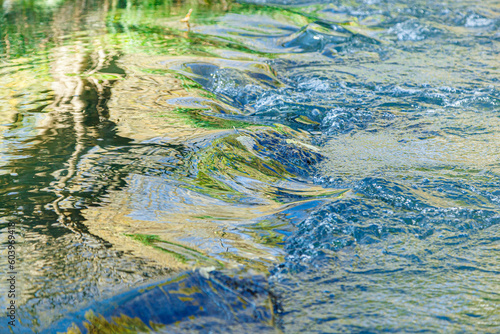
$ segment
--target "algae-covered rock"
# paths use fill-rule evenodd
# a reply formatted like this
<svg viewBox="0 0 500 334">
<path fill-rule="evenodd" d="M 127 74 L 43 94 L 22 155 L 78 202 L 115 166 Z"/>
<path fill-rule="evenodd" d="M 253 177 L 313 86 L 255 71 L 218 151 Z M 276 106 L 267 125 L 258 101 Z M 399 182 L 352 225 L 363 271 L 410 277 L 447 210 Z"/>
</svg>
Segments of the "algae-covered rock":
<svg viewBox="0 0 500 334">
<path fill-rule="evenodd" d="M 260 333 L 280 333 L 275 327 L 275 314 L 279 307 L 276 303 L 276 297 L 269 291 L 266 279 L 261 276 L 249 275 L 243 276 L 209 270 L 188 272 L 168 280 L 137 288 L 96 304 L 58 322 L 49 330 L 58 331 L 63 330 L 69 334 L 79 334 L 83 332 L 104 334 L 109 333 L 183 333 L 204 332 L 210 328 L 211 333 L 248 333 L 249 328 Z"/>
</svg>

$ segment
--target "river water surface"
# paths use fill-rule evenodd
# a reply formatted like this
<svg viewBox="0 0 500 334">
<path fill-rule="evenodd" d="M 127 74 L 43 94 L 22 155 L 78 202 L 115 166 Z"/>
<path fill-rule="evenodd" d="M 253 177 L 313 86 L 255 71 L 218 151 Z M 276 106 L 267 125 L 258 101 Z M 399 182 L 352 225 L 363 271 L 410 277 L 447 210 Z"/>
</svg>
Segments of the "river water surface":
<svg viewBox="0 0 500 334">
<path fill-rule="evenodd" d="M 8 306 L 8 225 L 15 223 L 16 247 L 16 325 L 8 327 L 9 318 L 1 314 L 1 333 L 408 333 L 500 333 L 500 69 L 500 7 L 498 1 L 303 1 L 257 0 L 252 2 L 141 0 L 0 0 L 0 239 L 2 243 L 0 305 Z M 188 24 L 179 21 L 193 8 Z"/>
</svg>

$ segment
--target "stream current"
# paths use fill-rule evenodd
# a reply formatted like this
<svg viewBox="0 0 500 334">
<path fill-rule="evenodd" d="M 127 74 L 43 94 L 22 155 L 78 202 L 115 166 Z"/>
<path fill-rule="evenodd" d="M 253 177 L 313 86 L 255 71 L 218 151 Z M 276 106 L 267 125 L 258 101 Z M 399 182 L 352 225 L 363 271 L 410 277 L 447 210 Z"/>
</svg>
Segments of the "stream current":
<svg viewBox="0 0 500 334">
<path fill-rule="evenodd" d="M 500 329 L 500 149 L 495 144 L 500 138 L 500 7 L 497 1 L 330 1 L 177 2 L 167 1 L 0 1 L 0 229 L 2 278 L 10 271 L 7 254 L 9 223 L 16 223 L 16 326 L 9 329 L 15 333 L 252 333 L 498 333 Z M 8 284 L 2 279 L 0 305 L 9 305 Z M 192 7 L 190 27 L 180 21 Z M 0 328 L 7 329 L 8 318 L 2 314 Z"/>
</svg>

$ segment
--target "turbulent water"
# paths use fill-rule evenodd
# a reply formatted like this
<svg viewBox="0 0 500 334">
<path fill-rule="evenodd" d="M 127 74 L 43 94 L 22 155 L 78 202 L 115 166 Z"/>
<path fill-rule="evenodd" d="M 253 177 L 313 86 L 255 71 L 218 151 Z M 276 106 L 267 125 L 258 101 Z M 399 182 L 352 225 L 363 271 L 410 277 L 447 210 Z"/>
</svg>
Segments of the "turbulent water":
<svg viewBox="0 0 500 334">
<path fill-rule="evenodd" d="M 0 328 L 15 333 L 194 333 L 500 333 L 500 148 L 496 145 L 500 139 L 500 7 L 497 1 L 320 1 L 184 2 L 127 0 L 47 1 L 0 0 L 0 236 L 2 243 L 0 304 L 5 308 L 10 302 L 7 283 L 9 222 L 16 225 L 16 325 L 8 327 L 9 318 L 2 314 Z M 193 8 L 188 24 L 180 21 Z"/>
</svg>

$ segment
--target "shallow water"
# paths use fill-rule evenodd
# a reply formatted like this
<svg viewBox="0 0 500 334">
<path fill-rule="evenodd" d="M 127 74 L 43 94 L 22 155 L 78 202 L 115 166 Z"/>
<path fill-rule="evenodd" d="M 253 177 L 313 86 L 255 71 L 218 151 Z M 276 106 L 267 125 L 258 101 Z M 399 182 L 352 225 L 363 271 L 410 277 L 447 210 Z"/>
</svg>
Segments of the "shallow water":
<svg viewBox="0 0 500 334">
<path fill-rule="evenodd" d="M 499 150 L 495 147 L 499 128 L 499 86 L 500 8 L 495 1 L 412 2 L 384 1 L 255 1 L 250 3 L 142 1 L 3 1 L 0 23 L 0 214 L 2 246 L 1 269 L 7 276 L 8 222 L 16 222 L 17 252 L 17 321 L 14 333 L 78 332 L 92 329 L 100 333 L 142 332 L 175 333 L 262 333 L 381 333 L 392 332 L 495 333 L 500 331 L 500 233 Z M 190 28 L 178 21 L 193 7 Z M 1 305 L 9 303 L 5 281 L 0 292 Z"/>
</svg>

